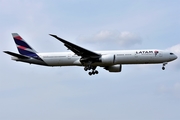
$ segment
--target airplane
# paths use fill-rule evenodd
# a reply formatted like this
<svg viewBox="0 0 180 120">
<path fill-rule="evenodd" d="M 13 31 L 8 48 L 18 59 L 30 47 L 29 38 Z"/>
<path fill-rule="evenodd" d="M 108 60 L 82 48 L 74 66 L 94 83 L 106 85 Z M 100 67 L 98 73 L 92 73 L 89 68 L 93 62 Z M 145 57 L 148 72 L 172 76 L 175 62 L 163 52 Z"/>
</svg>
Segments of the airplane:
<svg viewBox="0 0 180 120">
<path fill-rule="evenodd" d="M 124 50 L 102 51 L 92 51 L 77 45 L 52 34 L 48 34 L 51 36 L 55 38 L 64 44 L 64 46 L 68 48 L 72 52 L 65 52 L 39 53 L 32 48 L 18 33 L 12 33 L 13 38 L 17 47 L 19 54 L 13 52 L 7 51 L 2 51 L 12 56 L 12 60 L 28 63 L 46 66 L 83 66 L 85 71 L 89 70 L 88 74 L 90 75 L 94 75 L 100 73 L 95 69 L 98 67 L 102 67 L 106 70 L 110 72 L 121 72 L 122 70 L 122 65 L 127 64 L 162 64 L 162 70 L 165 70 L 165 66 L 167 63 L 177 59 L 177 56 L 173 53 L 169 51 L 163 50 L 154 49 L 140 50 Z"/>
</svg>

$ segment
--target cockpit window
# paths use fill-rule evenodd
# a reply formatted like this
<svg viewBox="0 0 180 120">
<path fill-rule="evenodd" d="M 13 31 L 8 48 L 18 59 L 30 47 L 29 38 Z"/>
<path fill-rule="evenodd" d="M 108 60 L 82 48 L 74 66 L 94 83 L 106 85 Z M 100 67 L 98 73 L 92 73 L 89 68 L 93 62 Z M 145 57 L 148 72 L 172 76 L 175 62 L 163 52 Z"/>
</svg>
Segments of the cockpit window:
<svg viewBox="0 0 180 120">
<path fill-rule="evenodd" d="M 170 55 L 175 55 L 172 53 L 170 53 Z"/>
</svg>

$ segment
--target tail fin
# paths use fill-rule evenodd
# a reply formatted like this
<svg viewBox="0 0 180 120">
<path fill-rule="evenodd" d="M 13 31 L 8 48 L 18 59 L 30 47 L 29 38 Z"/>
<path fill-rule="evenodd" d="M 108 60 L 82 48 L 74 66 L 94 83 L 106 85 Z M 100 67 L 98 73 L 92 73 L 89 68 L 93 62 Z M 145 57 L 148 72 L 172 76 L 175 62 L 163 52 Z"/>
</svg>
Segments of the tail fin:
<svg viewBox="0 0 180 120">
<path fill-rule="evenodd" d="M 31 46 L 27 44 L 25 40 L 19 35 L 16 33 L 12 33 L 13 38 L 17 46 L 17 48 L 20 54 L 27 56 L 33 57 L 38 55 L 35 53 L 37 53 Z"/>
</svg>

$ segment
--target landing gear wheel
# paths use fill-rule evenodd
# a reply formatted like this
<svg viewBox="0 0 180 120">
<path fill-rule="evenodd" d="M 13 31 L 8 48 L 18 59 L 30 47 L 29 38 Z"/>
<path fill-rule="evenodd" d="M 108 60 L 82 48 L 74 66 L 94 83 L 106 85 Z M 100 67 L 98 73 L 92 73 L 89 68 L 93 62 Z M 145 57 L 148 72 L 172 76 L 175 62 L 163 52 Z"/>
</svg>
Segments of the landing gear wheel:
<svg viewBox="0 0 180 120">
<path fill-rule="evenodd" d="M 100 73 L 96 70 L 95 73 L 96 74 Z"/>
<path fill-rule="evenodd" d="M 92 74 L 95 75 L 95 72 L 93 70 Z"/>
<path fill-rule="evenodd" d="M 162 70 L 165 70 L 165 67 L 162 67 Z"/>
<path fill-rule="evenodd" d="M 92 72 L 89 72 L 90 77 L 92 74 Z"/>
<path fill-rule="evenodd" d="M 84 66 L 84 70 L 86 71 L 91 70 L 93 70 L 87 73 L 91 76 L 92 75 L 98 74 L 98 72 L 99 71 L 95 70 L 97 66 L 93 66 L 87 65 L 89 66 Z"/>
<path fill-rule="evenodd" d="M 86 67 L 83 69 L 86 71 L 89 69 Z"/>
</svg>

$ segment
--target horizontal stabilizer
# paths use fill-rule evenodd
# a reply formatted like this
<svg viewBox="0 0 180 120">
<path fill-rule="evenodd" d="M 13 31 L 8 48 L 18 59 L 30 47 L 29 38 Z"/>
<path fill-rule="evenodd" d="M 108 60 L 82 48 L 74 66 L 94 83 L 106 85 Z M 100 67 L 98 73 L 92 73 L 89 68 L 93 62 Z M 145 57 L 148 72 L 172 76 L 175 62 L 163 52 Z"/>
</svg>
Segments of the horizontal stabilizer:
<svg viewBox="0 0 180 120">
<path fill-rule="evenodd" d="M 29 59 L 29 57 L 19 54 L 8 51 L 3 51 L 3 52 L 15 57 L 23 59 Z"/>
</svg>

